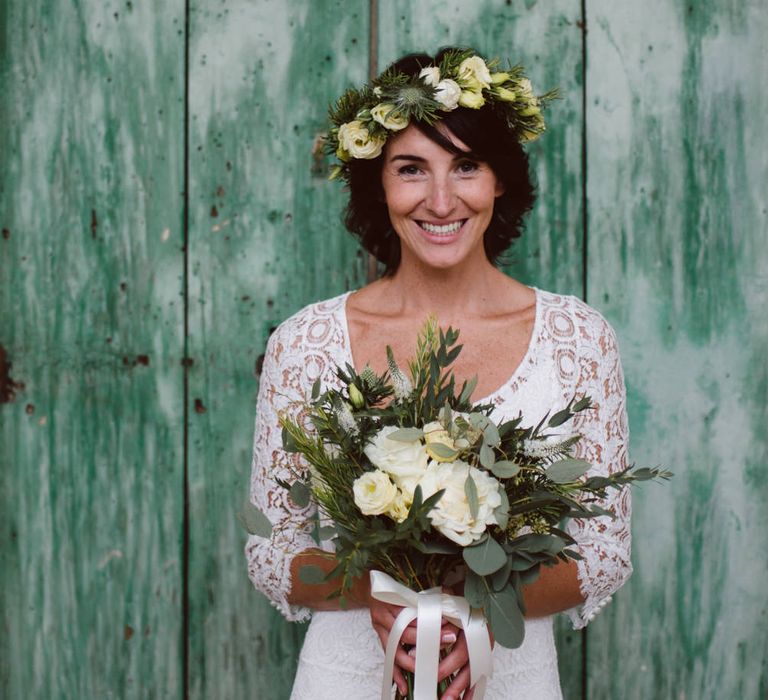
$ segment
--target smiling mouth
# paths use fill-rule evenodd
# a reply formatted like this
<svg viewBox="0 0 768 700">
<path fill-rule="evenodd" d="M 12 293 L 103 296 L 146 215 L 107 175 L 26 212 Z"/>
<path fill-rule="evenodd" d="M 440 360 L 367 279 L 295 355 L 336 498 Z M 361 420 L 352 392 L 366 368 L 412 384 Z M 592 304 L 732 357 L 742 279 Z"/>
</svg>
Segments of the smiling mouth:
<svg viewBox="0 0 768 700">
<path fill-rule="evenodd" d="M 424 221 L 417 221 L 418 225 L 427 232 L 433 235 L 439 235 L 448 236 L 456 232 L 462 227 L 466 220 L 467 219 L 464 219 L 456 221 L 443 225 L 437 225 Z"/>
</svg>

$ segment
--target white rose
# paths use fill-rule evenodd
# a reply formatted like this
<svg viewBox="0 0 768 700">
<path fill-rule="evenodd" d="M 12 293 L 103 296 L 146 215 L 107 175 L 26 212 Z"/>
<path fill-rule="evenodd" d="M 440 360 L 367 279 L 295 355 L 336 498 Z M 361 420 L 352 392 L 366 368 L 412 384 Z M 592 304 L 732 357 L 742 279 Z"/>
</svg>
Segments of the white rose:
<svg viewBox="0 0 768 700">
<path fill-rule="evenodd" d="M 409 120 L 398 112 L 393 104 L 381 103 L 370 110 L 371 117 L 380 124 L 390 131 L 398 131 L 403 129 L 408 126 Z"/>
<path fill-rule="evenodd" d="M 434 99 L 444 107 L 446 111 L 451 111 L 457 107 L 461 93 L 461 87 L 454 80 L 446 79 L 441 81 L 437 84 Z"/>
<path fill-rule="evenodd" d="M 413 486 L 424 474 L 428 461 L 428 457 L 425 447 L 419 439 L 407 442 L 389 439 L 387 436 L 399 429 L 397 426 L 384 426 L 364 449 L 366 455 L 375 466 L 391 475 L 399 486 L 408 482 L 413 482 Z"/>
<path fill-rule="evenodd" d="M 364 474 L 354 481 L 353 486 L 354 501 L 364 515 L 375 515 L 385 513 L 392 505 L 398 493 L 397 489 L 390 479 L 388 475 L 378 470 L 374 470 Z"/>
<path fill-rule="evenodd" d="M 469 465 L 462 461 L 441 463 L 430 462 L 426 473 L 420 484 L 425 499 L 442 489 L 445 490 L 437 504 L 428 515 L 433 526 L 446 537 L 462 546 L 467 546 L 479 539 L 489 525 L 498 524 L 493 511 L 501 504 L 500 483 L 487 473 Z M 472 518 L 468 501 L 465 491 L 465 483 L 468 475 L 472 476 L 476 486 L 478 497 L 478 510 L 476 518 Z"/>
<path fill-rule="evenodd" d="M 448 432 L 439 421 L 433 421 L 425 425 L 423 429 L 425 438 L 426 450 L 429 456 L 436 461 L 449 461 L 449 458 L 442 457 L 429 447 L 438 443 L 444 445 L 451 450 L 456 450 L 456 445 Z"/>
<path fill-rule="evenodd" d="M 478 56 L 473 56 L 466 59 L 459 65 L 458 74 L 460 82 L 471 87 L 476 87 L 489 88 L 491 81 L 491 75 L 489 70 L 483 59 Z"/>
<path fill-rule="evenodd" d="M 402 522 L 407 518 L 412 502 L 412 491 L 409 498 L 403 491 L 399 491 L 386 512 L 386 514 L 397 522 Z"/>
<path fill-rule="evenodd" d="M 424 82 L 426 84 L 433 87 L 437 87 L 440 80 L 440 72 L 439 67 L 433 66 L 423 68 L 418 75 Z"/>
<path fill-rule="evenodd" d="M 361 159 L 372 159 L 378 157 L 382 151 L 384 140 L 377 138 L 372 138 L 367 130 L 358 119 L 342 124 L 339 128 L 338 133 L 338 137 L 340 145 L 351 157 Z"/>
</svg>

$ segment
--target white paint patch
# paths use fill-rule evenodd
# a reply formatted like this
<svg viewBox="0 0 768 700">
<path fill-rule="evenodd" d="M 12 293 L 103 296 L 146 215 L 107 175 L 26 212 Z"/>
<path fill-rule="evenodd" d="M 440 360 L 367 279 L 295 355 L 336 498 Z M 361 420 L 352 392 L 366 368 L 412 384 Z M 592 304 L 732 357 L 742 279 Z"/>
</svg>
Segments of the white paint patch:
<svg viewBox="0 0 768 700">
<path fill-rule="evenodd" d="M 100 570 L 104 569 L 111 560 L 116 558 L 121 560 L 123 557 L 123 552 L 118 549 L 113 549 L 109 551 L 102 557 L 97 566 L 97 569 Z"/>
</svg>

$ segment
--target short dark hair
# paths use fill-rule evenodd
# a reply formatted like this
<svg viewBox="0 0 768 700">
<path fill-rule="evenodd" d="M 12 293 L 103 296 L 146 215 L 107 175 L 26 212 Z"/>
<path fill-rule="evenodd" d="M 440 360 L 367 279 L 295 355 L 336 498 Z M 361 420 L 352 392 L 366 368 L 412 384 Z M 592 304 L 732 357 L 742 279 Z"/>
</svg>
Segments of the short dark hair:
<svg viewBox="0 0 768 700">
<path fill-rule="evenodd" d="M 536 199 L 536 189 L 530 173 L 528 157 L 518 139 L 505 122 L 490 106 L 477 109 L 459 107 L 449 112 L 439 121 L 470 148 L 469 155 L 478 160 L 487 163 L 503 186 L 505 192 L 495 199 L 493 216 L 484 236 L 484 246 L 487 258 L 495 264 L 503 252 L 522 234 L 524 217 L 531 209 Z M 374 159 L 352 159 L 349 163 L 349 183 L 350 195 L 344 218 L 346 228 L 359 238 L 363 247 L 385 266 L 384 275 L 394 274 L 400 264 L 400 241 L 390 222 L 381 180 L 384 154 Z M 449 47 L 441 49 L 434 57 L 425 54 L 410 54 L 393 63 L 389 68 L 408 75 L 417 75 L 424 66 L 439 65 L 445 52 L 457 50 Z M 411 122 L 429 138 L 450 152 L 457 154 L 464 152 L 433 126 L 419 121 Z"/>
</svg>

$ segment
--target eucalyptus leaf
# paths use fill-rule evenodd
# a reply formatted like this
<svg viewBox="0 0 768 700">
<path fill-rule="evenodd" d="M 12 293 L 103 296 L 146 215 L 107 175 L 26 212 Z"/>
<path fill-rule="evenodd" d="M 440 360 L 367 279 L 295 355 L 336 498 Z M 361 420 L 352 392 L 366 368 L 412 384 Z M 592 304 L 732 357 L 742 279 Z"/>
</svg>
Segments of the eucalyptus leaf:
<svg viewBox="0 0 768 700">
<path fill-rule="evenodd" d="M 479 507 L 479 501 L 477 487 L 471 474 L 468 474 L 464 484 L 465 495 L 466 495 L 471 517 L 473 520 L 477 518 Z"/>
<path fill-rule="evenodd" d="M 459 455 L 458 451 L 452 449 L 445 444 L 440 442 L 432 442 L 427 445 L 427 452 L 432 454 L 430 456 L 436 456 L 448 461 L 454 460 Z"/>
<path fill-rule="evenodd" d="M 494 450 L 490 446 L 483 442 L 480 451 L 479 457 L 481 465 L 490 471 L 492 469 L 495 462 L 495 457 Z"/>
<path fill-rule="evenodd" d="M 511 585 L 507 585 L 503 590 L 491 594 L 486 605 L 487 618 L 496 642 L 502 646 L 511 649 L 519 647 L 523 641 L 525 633 L 524 621 L 515 591 Z"/>
<path fill-rule="evenodd" d="M 306 507 L 309 503 L 311 493 L 307 485 L 300 481 L 294 481 L 290 489 L 290 496 L 296 506 L 301 508 Z"/>
<path fill-rule="evenodd" d="M 505 489 L 499 488 L 499 494 L 501 499 L 501 503 L 494 511 L 494 517 L 498 526 L 502 529 L 506 529 L 509 521 L 509 503 L 508 496 Z"/>
<path fill-rule="evenodd" d="M 416 540 L 412 543 L 414 547 L 424 554 L 439 554 L 452 555 L 457 554 L 458 546 L 452 543 L 436 541 L 432 542 L 425 542 Z"/>
<path fill-rule="evenodd" d="M 470 606 L 474 608 L 483 608 L 487 601 L 489 592 L 486 584 L 484 578 L 476 574 L 470 570 L 467 574 L 465 581 L 463 594 Z"/>
<path fill-rule="evenodd" d="M 417 428 L 401 428 L 387 435 L 387 439 L 405 442 L 412 442 L 421 439 L 424 434 L 422 430 Z"/>
<path fill-rule="evenodd" d="M 494 463 L 491 468 L 492 473 L 498 478 L 504 479 L 512 477 L 518 474 L 520 470 L 520 465 L 514 462 L 507 460 L 501 460 Z"/>
<path fill-rule="evenodd" d="M 519 579 L 522 586 L 526 586 L 532 584 L 538 579 L 540 572 L 541 564 L 535 564 L 530 568 L 519 572 Z"/>
<path fill-rule="evenodd" d="M 507 561 L 507 555 L 502 547 L 490 536 L 483 541 L 476 545 L 465 547 L 462 552 L 464 560 L 471 570 L 482 577 L 493 573 L 503 567 Z"/>
<path fill-rule="evenodd" d="M 491 576 L 491 585 L 494 591 L 500 591 L 507 585 L 512 569 L 512 557 L 508 556 L 505 565 L 493 574 Z"/>
<path fill-rule="evenodd" d="M 336 536 L 337 532 L 335 526 L 323 526 L 318 529 L 318 536 L 321 541 L 331 539 Z"/>
<path fill-rule="evenodd" d="M 568 483 L 576 480 L 585 473 L 591 467 L 591 463 L 585 460 L 570 458 L 566 458 L 548 466 L 545 471 L 547 477 L 556 483 Z"/>
<path fill-rule="evenodd" d="M 500 441 L 500 437 L 499 432 L 497 427 L 494 423 L 490 422 L 483 428 L 484 442 L 491 447 L 495 447 L 499 445 Z"/>
<path fill-rule="evenodd" d="M 293 453 L 300 451 L 295 440 L 288 430 L 285 424 L 282 429 L 281 435 L 283 448 L 286 452 Z"/>
<path fill-rule="evenodd" d="M 469 414 L 469 424 L 478 429 L 483 430 L 489 421 L 486 415 L 476 411 Z"/>
<path fill-rule="evenodd" d="M 250 534 L 266 538 L 270 536 L 272 531 L 272 525 L 266 515 L 249 501 L 245 501 L 237 514 L 238 520 L 243 528 Z"/>
<path fill-rule="evenodd" d="M 299 569 L 299 578 L 303 583 L 311 585 L 317 585 L 323 583 L 326 578 L 326 574 L 320 567 L 313 565 L 302 565 Z"/>
</svg>

